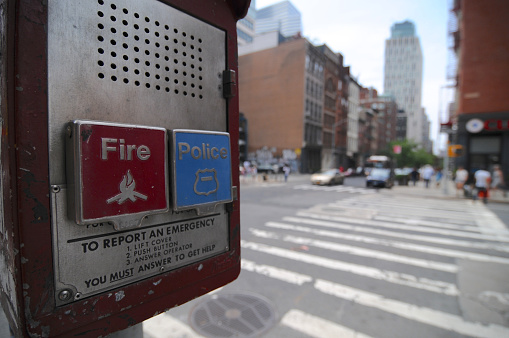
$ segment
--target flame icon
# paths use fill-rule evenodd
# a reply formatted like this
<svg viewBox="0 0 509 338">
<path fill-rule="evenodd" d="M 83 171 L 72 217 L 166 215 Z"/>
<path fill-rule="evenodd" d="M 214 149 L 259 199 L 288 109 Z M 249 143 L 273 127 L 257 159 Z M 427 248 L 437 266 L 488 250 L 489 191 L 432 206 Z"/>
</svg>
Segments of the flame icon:
<svg viewBox="0 0 509 338">
<path fill-rule="evenodd" d="M 136 183 L 131 174 L 129 169 L 126 175 L 123 175 L 123 178 L 119 186 L 120 193 L 108 199 L 107 202 L 109 204 L 117 201 L 118 204 L 122 204 L 128 199 L 134 202 L 139 198 L 147 201 L 147 196 L 135 191 Z"/>
</svg>

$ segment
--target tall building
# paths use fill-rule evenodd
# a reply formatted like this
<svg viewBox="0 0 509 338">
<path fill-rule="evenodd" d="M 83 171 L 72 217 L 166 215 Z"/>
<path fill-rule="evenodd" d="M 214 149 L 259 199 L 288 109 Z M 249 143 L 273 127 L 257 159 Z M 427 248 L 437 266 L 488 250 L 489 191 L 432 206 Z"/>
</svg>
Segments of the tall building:
<svg viewBox="0 0 509 338">
<path fill-rule="evenodd" d="M 256 16 L 256 34 L 259 34 L 274 31 L 278 31 L 285 37 L 295 36 L 296 35 L 302 33 L 302 26 L 301 13 L 294 7 L 290 1 L 284 1 L 265 7 L 257 11 Z"/>
<path fill-rule="evenodd" d="M 494 165 L 500 165 L 505 176 L 505 181 L 509 182 L 509 102 L 508 98 L 509 88 L 509 25 L 507 19 L 509 15 L 509 2 L 505 0 L 494 0 L 487 2 L 457 0 L 453 2 L 452 12 L 457 19 L 457 23 L 450 32 L 453 42 L 452 48 L 458 58 L 456 80 L 456 110 L 450 120 L 458 128 L 451 128 L 458 133 L 451 135 L 450 142 L 458 144 L 463 146 L 464 151 L 462 156 L 455 158 L 457 165 L 463 165 L 473 173 L 478 169 L 484 167 L 491 170 Z"/>
<path fill-rule="evenodd" d="M 420 41 L 415 32 L 415 26 L 412 22 L 407 21 L 394 24 L 391 28 L 391 38 L 386 40 L 385 47 L 384 90 L 384 94 L 394 96 L 399 108 L 405 110 L 407 117 L 407 139 L 412 140 L 417 143 L 422 145 L 425 141 L 422 137 L 423 133 L 422 131 L 425 126 L 425 122 L 422 117 L 421 108 L 422 82 L 423 60 Z"/>
<path fill-rule="evenodd" d="M 241 46 L 252 43 L 256 34 L 255 28 L 256 22 L 256 0 L 252 0 L 247 15 L 242 19 L 237 22 L 237 38 L 238 46 Z"/>
</svg>

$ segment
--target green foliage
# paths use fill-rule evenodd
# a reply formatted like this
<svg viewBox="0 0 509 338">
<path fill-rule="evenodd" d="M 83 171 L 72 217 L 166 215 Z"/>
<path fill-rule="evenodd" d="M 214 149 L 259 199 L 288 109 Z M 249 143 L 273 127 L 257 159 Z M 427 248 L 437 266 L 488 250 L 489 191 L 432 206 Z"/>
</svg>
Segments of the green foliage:
<svg viewBox="0 0 509 338">
<path fill-rule="evenodd" d="M 389 144 L 387 149 L 384 153 L 384 155 L 389 156 L 395 160 L 395 166 L 400 168 L 405 167 L 414 167 L 419 168 L 427 164 L 434 164 L 435 160 L 435 156 L 432 154 L 421 148 L 415 143 L 411 141 L 405 140 L 403 141 L 394 141 Z M 396 155 L 393 151 L 393 145 L 397 145 L 401 146 L 401 153 Z"/>
</svg>

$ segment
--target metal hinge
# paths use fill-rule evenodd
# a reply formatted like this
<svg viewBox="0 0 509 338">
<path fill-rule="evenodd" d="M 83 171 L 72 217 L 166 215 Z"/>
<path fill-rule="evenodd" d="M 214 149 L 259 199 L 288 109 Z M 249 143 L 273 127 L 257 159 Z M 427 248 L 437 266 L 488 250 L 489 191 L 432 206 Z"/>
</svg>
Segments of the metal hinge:
<svg viewBox="0 0 509 338">
<path fill-rule="evenodd" d="M 230 70 L 223 71 L 223 97 L 227 99 L 230 98 L 234 97 L 236 94 L 237 89 L 236 78 L 236 73 L 235 71 L 230 69 Z"/>
</svg>

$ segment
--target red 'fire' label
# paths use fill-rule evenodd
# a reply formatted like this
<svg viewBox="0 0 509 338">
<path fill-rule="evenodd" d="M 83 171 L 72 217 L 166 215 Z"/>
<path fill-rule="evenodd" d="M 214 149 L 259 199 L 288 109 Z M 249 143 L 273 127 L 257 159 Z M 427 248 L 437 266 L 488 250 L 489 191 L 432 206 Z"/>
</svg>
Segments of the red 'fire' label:
<svg viewBox="0 0 509 338">
<path fill-rule="evenodd" d="M 163 210 L 168 209 L 167 176 L 166 172 L 167 164 L 166 130 L 159 128 L 88 123 L 81 123 L 78 128 L 79 134 L 79 154 L 80 188 L 82 217 L 83 221 L 110 217 Z"/>
</svg>

